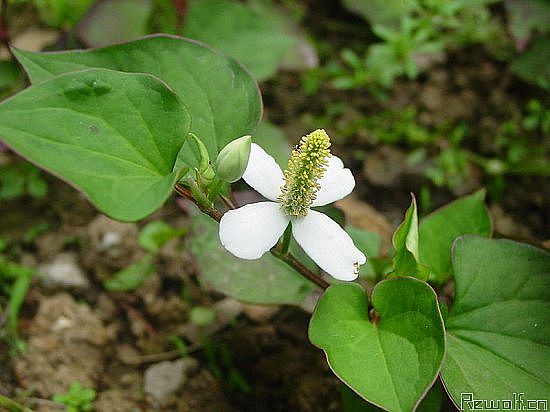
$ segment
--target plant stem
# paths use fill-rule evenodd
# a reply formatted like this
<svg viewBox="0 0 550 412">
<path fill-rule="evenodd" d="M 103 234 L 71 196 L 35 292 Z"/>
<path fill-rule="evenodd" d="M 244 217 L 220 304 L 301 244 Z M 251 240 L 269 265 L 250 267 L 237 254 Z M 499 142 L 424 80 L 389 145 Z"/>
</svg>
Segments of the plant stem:
<svg viewBox="0 0 550 412">
<path fill-rule="evenodd" d="M 290 245 L 292 230 L 292 225 L 290 222 L 283 235 L 283 239 L 281 248 L 281 252 L 285 255 L 289 253 L 289 249 Z"/>
<path fill-rule="evenodd" d="M 173 5 L 175 9 L 177 18 L 176 27 L 177 34 L 181 34 L 181 32 L 183 28 L 184 21 L 186 14 L 187 9 L 186 0 L 172 0 Z"/>
<path fill-rule="evenodd" d="M 223 214 L 216 209 L 212 204 L 208 205 L 208 199 L 205 198 L 207 202 L 198 202 L 195 197 L 193 192 L 191 190 L 180 184 L 176 184 L 173 189 L 181 196 L 193 202 L 201 211 L 209 216 L 215 220 L 219 222 Z"/>
<path fill-rule="evenodd" d="M 311 271 L 290 253 L 289 252 L 283 253 L 283 245 L 273 247 L 270 251 L 272 255 L 286 263 L 307 279 L 323 289 L 327 289 L 330 285 L 317 274 Z M 181 196 L 191 201 L 203 212 L 218 222 L 222 219 L 223 214 L 218 210 L 206 199 L 204 203 L 205 195 L 201 195 L 204 199 L 198 200 L 195 198 L 195 194 L 200 195 L 200 193 L 196 193 L 198 188 L 192 186 L 191 190 L 180 184 L 176 184 L 173 189 Z"/>
</svg>

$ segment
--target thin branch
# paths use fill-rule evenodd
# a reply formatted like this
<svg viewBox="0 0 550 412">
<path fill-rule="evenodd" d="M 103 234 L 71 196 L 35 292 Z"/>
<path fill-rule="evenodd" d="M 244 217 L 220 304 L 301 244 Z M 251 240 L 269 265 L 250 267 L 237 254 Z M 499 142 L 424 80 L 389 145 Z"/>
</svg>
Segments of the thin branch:
<svg viewBox="0 0 550 412">
<path fill-rule="evenodd" d="M 305 266 L 295 257 L 290 253 L 283 253 L 282 249 L 278 246 L 276 246 L 269 251 L 275 256 L 286 263 L 307 279 L 323 289 L 327 289 L 330 285 L 317 274 L 311 271 Z M 191 190 L 180 184 L 176 184 L 173 189 L 181 196 L 193 202 L 203 212 L 218 222 L 222 219 L 223 214 L 213 206 L 208 207 L 204 206 L 197 202 L 192 193 Z"/>
<path fill-rule="evenodd" d="M 197 205 L 202 212 L 208 215 L 212 218 L 218 222 L 220 221 L 223 214 L 212 206 L 210 207 L 203 206 L 199 203 L 198 203 L 190 190 L 184 186 L 180 184 L 176 184 L 173 189 L 181 196 L 191 201 Z"/>
<path fill-rule="evenodd" d="M 129 365 L 139 365 L 145 363 L 150 363 L 164 361 L 182 357 L 182 353 L 179 349 L 175 349 L 169 351 L 144 355 L 132 356 L 124 357 L 123 362 Z M 187 353 L 190 354 L 199 350 L 202 349 L 202 344 L 198 343 L 194 343 L 186 347 Z"/>
</svg>

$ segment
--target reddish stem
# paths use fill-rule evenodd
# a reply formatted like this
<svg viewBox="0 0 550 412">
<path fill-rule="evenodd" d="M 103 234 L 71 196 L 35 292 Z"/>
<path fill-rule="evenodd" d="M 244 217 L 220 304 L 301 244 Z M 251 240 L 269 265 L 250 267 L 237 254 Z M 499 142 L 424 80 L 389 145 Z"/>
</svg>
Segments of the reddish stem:
<svg viewBox="0 0 550 412">
<path fill-rule="evenodd" d="M 186 0 L 172 0 L 177 16 L 176 28 L 178 33 L 182 30 L 185 17 L 187 11 L 187 7 Z"/>
</svg>

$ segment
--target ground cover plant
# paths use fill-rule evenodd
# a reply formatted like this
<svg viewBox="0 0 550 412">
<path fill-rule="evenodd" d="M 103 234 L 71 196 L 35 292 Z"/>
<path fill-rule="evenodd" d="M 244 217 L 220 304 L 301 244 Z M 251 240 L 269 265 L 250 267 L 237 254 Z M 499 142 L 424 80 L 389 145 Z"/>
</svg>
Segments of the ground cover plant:
<svg viewBox="0 0 550 412">
<path fill-rule="evenodd" d="M 549 143 L 548 74 L 541 61 L 546 45 L 548 7 L 545 2 L 449 1 L 373 2 L 369 1 L 295 2 L 203 0 L 191 1 L 104 1 L 3 1 L 0 31 L 3 49 L 0 113 L 0 360 L 0 407 L 10 411 L 46 410 L 101 411 L 165 410 L 428 411 L 497 409 L 544 410 L 550 400 L 550 254 L 548 250 L 548 157 Z M 16 37 L 27 26 L 17 19 L 29 19 L 42 31 L 28 47 Z M 47 30 L 56 34 L 50 44 L 41 44 Z"/>
</svg>

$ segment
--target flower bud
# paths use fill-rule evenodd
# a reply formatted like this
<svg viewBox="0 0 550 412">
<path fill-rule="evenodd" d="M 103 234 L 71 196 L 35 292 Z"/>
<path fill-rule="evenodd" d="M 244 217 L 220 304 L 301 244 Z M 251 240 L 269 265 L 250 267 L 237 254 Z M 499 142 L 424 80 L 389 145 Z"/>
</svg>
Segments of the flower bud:
<svg viewBox="0 0 550 412">
<path fill-rule="evenodd" d="M 231 183 L 235 182 L 241 178 L 245 171 L 248 163 L 251 147 L 251 136 L 247 135 L 234 140 L 225 146 L 220 152 L 216 161 L 216 169 L 218 177 L 222 180 Z"/>
</svg>

